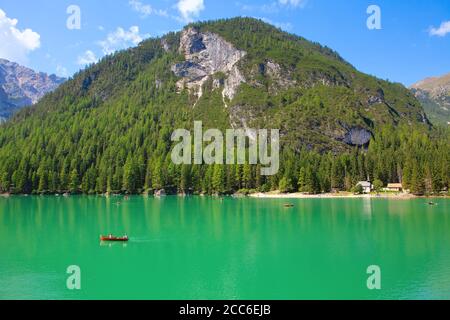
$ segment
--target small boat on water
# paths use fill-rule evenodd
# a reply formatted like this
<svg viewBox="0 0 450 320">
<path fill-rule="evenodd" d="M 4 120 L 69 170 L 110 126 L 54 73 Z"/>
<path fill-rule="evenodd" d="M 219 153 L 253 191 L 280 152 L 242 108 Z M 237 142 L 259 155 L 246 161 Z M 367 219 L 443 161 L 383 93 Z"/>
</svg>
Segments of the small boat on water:
<svg viewBox="0 0 450 320">
<path fill-rule="evenodd" d="M 112 235 L 108 235 L 110 236 L 100 236 L 100 240 L 102 241 L 109 242 L 127 242 L 129 241 L 129 237 L 125 235 L 126 236 L 120 237 L 116 237 Z"/>
<path fill-rule="evenodd" d="M 292 204 L 284 204 L 284 207 L 287 208 L 292 208 L 295 206 Z"/>
</svg>

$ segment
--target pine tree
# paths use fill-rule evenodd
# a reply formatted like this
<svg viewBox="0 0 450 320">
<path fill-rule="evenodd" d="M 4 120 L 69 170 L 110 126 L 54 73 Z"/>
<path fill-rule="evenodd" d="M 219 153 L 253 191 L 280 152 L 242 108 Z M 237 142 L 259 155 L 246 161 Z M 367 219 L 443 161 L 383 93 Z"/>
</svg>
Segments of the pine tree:
<svg viewBox="0 0 450 320">
<path fill-rule="evenodd" d="M 309 165 L 306 169 L 305 176 L 305 190 L 307 193 L 314 194 L 320 193 L 320 188 L 316 174 L 310 166 Z"/>
<path fill-rule="evenodd" d="M 43 164 L 38 168 L 37 174 L 39 177 L 38 193 L 46 192 L 48 187 L 48 173 Z"/>
<path fill-rule="evenodd" d="M 412 173 L 412 169 L 409 161 L 407 161 L 403 169 L 402 184 L 404 189 L 411 189 L 411 183 Z"/>
<path fill-rule="evenodd" d="M 163 170 L 162 166 L 161 159 L 159 159 L 154 162 L 154 166 L 152 172 L 152 183 L 153 189 L 158 190 L 163 188 L 164 184 L 164 180 L 162 170 Z"/>
<path fill-rule="evenodd" d="M 12 176 L 12 182 L 15 187 L 15 192 L 18 193 L 27 193 L 31 191 L 27 180 L 27 172 L 28 170 L 26 161 L 22 160 L 19 166 Z"/>
<path fill-rule="evenodd" d="M 70 192 L 72 193 L 76 193 L 79 191 L 79 187 L 80 183 L 79 182 L 79 178 L 78 173 L 76 169 L 73 169 L 70 176 Z"/>
<path fill-rule="evenodd" d="M 304 167 L 301 167 L 299 174 L 298 181 L 298 191 L 301 192 L 307 192 L 306 185 L 306 171 Z"/>
<path fill-rule="evenodd" d="M 147 191 L 151 189 L 152 187 L 152 163 L 149 161 L 148 160 L 145 176 L 144 189 Z"/>
<path fill-rule="evenodd" d="M 136 190 L 137 181 L 136 168 L 135 164 L 131 155 L 129 155 L 125 163 L 123 170 L 123 184 L 122 189 L 127 193 L 134 193 Z"/>
<path fill-rule="evenodd" d="M 226 190 L 224 190 L 228 193 L 230 193 L 238 189 L 236 185 L 235 174 L 236 170 L 236 166 L 234 165 L 229 165 L 228 167 L 227 165 L 226 176 Z"/>
<path fill-rule="evenodd" d="M 193 165 L 191 171 L 191 185 L 195 193 L 200 193 L 202 190 L 201 177 L 200 166 L 198 165 Z"/>
<path fill-rule="evenodd" d="M 215 166 L 214 164 L 214 171 L 212 181 L 213 190 L 215 193 L 222 194 L 224 193 L 225 180 L 224 167 L 225 166 L 221 165 L 216 164 Z"/>
<path fill-rule="evenodd" d="M 261 171 L 262 167 L 259 163 L 255 168 L 255 175 L 254 173 L 255 179 L 255 188 L 258 190 L 260 190 L 262 186 L 263 186 L 265 181 L 264 180 L 264 176 L 261 175 Z"/>
<path fill-rule="evenodd" d="M 293 183 L 291 179 L 288 177 L 284 177 L 280 180 L 279 185 L 279 191 L 282 193 L 288 193 L 293 191 L 294 189 Z"/>
<path fill-rule="evenodd" d="M 235 177 L 236 187 L 235 185 L 236 190 L 241 190 L 239 189 L 243 188 L 242 177 L 242 170 L 243 166 L 241 165 L 236 165 L 235 168 Z"/>
<path fill-rule="evenodd" d="M 252 180 L 253 182 L 252 176 L 252 172 L 251 167 L 249 164 L 245 164 L 243 167 L 242 179 L 242 183 L 243 187 L 247 189 L 251 189 L 252 187 Z"/>
<path fill-rule="evenodd" d="M 210 194 L 212 193 L 213 189 L 212 183 L 214 171 L 214 166 L 210 165 L 208 165 L 205 174 L 204 179 L 202 182 L 202 189 L 203 193 Z"/>
<path fill-rule="evenodd" d="M 331 189 L 338 190 L 342 190 L 344 186 L 343 177 L 343 167 L 342 167 L 340 162 L 338 159 L 334 159 L 332 163 L 331 172 L 331 179 L 330 177 L 331 183 Z"/>
<path fill-rule="evenodd" d="M 187 193 L 189 190 L 191 183 L 191 171 L 190 166 L 186 165 L 182 165 L 181 168 L 180 180 L 179 187 L 178 186 L 179 191 L 183 193 Z"/>
<path fill-rule="evenodd" d="M 424 179 L 421 171 L 418 164 L 416 162 L 413 166 L 413 167 L 411 175 L 410 190 L 412 194 L 417 195 L 423 195 L 425 191 Z"/>
</svg>

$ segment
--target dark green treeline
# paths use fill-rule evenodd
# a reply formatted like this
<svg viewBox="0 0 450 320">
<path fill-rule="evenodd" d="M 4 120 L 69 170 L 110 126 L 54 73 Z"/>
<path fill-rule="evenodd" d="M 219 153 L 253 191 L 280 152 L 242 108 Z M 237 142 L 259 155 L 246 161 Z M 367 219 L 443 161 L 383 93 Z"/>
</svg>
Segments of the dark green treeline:
<svg viewBox="0 0 450 320">
<path fill-rule="evenodd" d="M 415 130 L 409 127 L 385 127 L 375 135 L 367 150 L 357 149 L 338 155 L 304 150 L 295 152 L 285 148 L 281 151 L 280 170 L 277 175 L 266 177 L 260 175 L 260 165 L 174 165 L 171 160 L 171 150 L 170 133 L 168 127 L 153 146 L 145 146 L 139 134 L 123 140 L 119 140 L 117 145 L 100 154 L 101 147 L 95 144 L 79 149 L 64 151 L 64 145 L 56 145 L 50 153 L 48 146 L 28 157 L 12 155 L 0 164 L 0 188 L 1 192 L 24 193 L 61 193 L 66 192 L 92 194 L 109 192 L 114 193 L 135 193 L 150 192 L 160 189 L 186 193 L 227 194 L 238 192 L 270 191 L 318 193 L 336 190 L 352 190 L 357 182 L 369 179 L 383 185 L 392 182 L 401 182 L 415 194 L 432 194 L 448 189 L 450 179 L 449 170 L 450 157 L 448 132 L 434 132 L 432 136 L 423 130 Z"/>
</svg>

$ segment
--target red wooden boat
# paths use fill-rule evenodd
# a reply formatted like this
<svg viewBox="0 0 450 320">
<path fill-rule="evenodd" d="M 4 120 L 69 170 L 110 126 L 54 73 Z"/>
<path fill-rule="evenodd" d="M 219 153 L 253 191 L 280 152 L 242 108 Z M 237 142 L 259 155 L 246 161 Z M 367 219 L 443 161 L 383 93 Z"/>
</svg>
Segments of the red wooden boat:
<svg viewBox="0 0 450 320">
<path fill-rule="evenodd" d="M 108 236 L 100 236 L 100 240 L 102 241 L 117 242 L 125 242 L 129 241 L 129 240 L 128 236 L 121 237 L 117 237 L 110 235 Z"/>
</svg>

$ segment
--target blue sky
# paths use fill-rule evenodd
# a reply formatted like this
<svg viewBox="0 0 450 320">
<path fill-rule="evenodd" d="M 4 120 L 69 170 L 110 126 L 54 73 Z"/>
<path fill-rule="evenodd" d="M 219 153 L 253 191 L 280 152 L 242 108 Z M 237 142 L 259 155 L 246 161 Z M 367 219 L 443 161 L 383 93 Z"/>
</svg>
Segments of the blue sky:
<svg viewBox="0 0 450 320">
<path fill-rule="evenodd" d="M 0 0 L 0 57 L 19 62 L 40 71 L 69 76 L 88 63 L 100 58 L 107 53 L 134 45 L 146 37 L 159 36 L 171 31 L 178 31 L 189 21 L 206 20 L 239 16 L 249 16 L 263 19 L 286 30 L 335 49 L 348 61 L 360 70 L 378 77 L 409 85 L 426 77 L 450 73 L 450 0 L 374 0 L 370 1 L 360 0 L 230 0 L 226 1 L 208 0 L 57 0 Z M 381 29 L 369 30 L 366 23 L 369 16 L 366 9 L 371 5 L 377 5 L 381 11 Z M 76 5 L 80 10 L 81 29 L 67 29 L 67 21 L 71 15 L 66 12 L 70 5 Z"/>
</svg>

